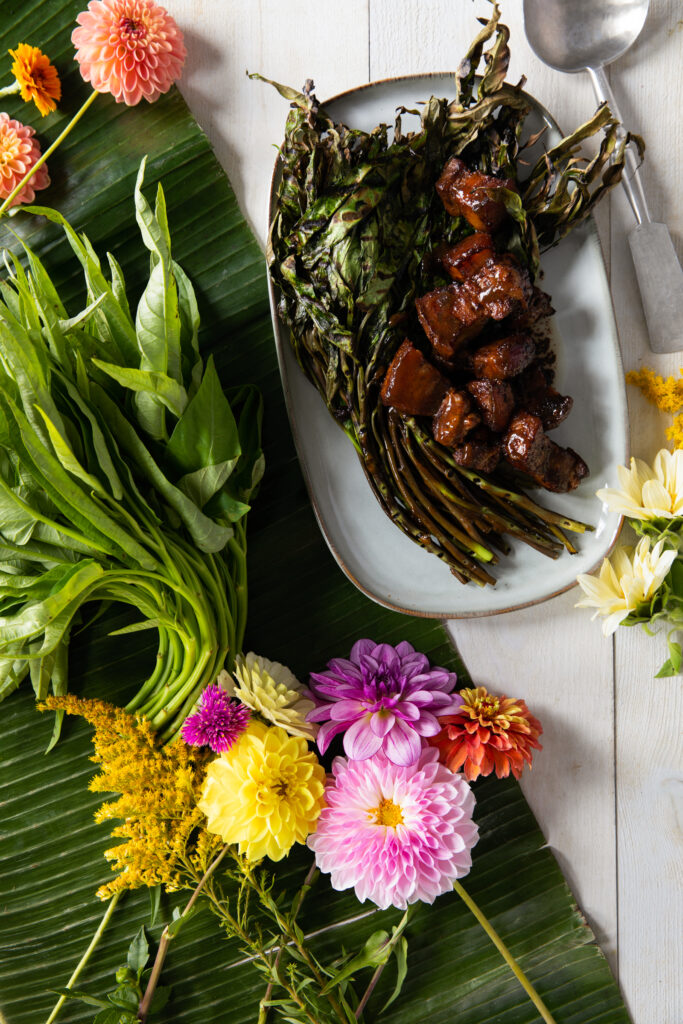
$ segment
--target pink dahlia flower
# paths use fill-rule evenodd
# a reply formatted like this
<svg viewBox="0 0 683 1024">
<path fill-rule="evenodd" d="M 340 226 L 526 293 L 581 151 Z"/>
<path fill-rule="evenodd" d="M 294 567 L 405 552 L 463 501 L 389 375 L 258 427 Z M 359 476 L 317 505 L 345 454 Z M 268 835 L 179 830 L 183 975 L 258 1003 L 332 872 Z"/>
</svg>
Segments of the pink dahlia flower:
<svg viewBox="0 0 683 1024">
<path fill-rule="evenodd" d="M 463 877 L 471 868 L 471 850 L 478 838 L 478 828 L 471 819 L 475 801 L 470 787 L 461 775 L 455 775 L 438 762 L 438 752 L 425 748 L 416 764 L 406 767 L 393 766 L 381 753 L 361 763 L 336 758 L 333 763 L 333 780 L 325 790 L 326 805 L 318 819 L 316 831 L 306 842 L 314 852 L 318 869 L 331 875 L 331 886 L 337 890 L 354 889 L 359 901 L 372 900 L 381 910 L 393 906 L 402 909 L 417 901 L 432 903 L 436 897 L 450 890 L 455 879 Z"/>
<path fill-rule="evenodd" d="M 166 10 L 151 0 L 91 0 L 86 10 L 76 17 L 80 27 L 73 31 L 72 38 L 82 77 L 91 84 L 95 92 L 110 92 L 118 102 L 134 105 L 144 98 L 151 103 L 167 91 L 180 76 L 186 53 L 181 31 Z"/>
<path fill-rule="evenodd" d="M 457 713 L 463 699 L 453 691 L 457 681 L 456 674 L 439 667 L 430 668 L 429 660 L 405 641 L 394 647 L 364 639 L 353 645 L 349 659 L 332 659 L 325 672 L 311 674 L 311 690 L 318 706 L 306 716 L 310 722 L 323 722 L 316 739 L 322 754 L 335 735 L 344 732 L 344 751 L 351 760 L 363 761 L 381 750 L 395 765 L 413 765 L 421 755 L 422 737 L 436 736 L 441 727 L 436 717 Z"/>
<path fill-rule="evenodd" d="M 35 164 L 41 155 L 40 147 L 35 138 L 34 129 L 10 118 L 7 113 L 1 112 L 0 117 L 0 199 L 6 199 Z M 13 200 L 10 206 L 32 202 L 35 197 L 35 191 L 45 188 L 51 183 L 46 165 L 42 165 Z"/>
</svg>

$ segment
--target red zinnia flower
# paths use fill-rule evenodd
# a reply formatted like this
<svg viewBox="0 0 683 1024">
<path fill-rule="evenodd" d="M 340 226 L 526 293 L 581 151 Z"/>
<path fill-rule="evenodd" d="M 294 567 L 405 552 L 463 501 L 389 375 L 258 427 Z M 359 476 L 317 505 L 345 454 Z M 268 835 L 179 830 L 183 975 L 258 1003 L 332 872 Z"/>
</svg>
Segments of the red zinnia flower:
<svg viewBox="0 0 683 1024">
<path fill-rule="evenodd" d="M 90 83 L 96 92 L 110 92 L 118 102 L 135 106 L 143 97 L 151 103 L 167 91 L 180 76 L 186 53 L 182 34 L 173 18 L 153 0 L 91 0 L 87 10 L 78 15 L 79 27 L 71 35 L 83 78 Z"/>
<path fill-rule="evenodd" d="M 489 694 L 483 686 L 472 689 L 463 688 L 460 692 L 464 702 L 458 713 L 438 718 L 443 727 L 437 736 L 429 738 L 428 742 L 439 749 L 439 759 L 454 773 L 462 769 L 468 781 L 472 781 L 480 775 L 487 776 L 494 771 L 499 778 L 507 777 L 511 773 L 519 780 L 525 761 L 531 766 L 532 748 L 542 749 L 537 737 L 543 732 L 540 722 L 530 713 L 524 700 L 514 700 L 502 695 L 498 697 Z"/>
</svg>

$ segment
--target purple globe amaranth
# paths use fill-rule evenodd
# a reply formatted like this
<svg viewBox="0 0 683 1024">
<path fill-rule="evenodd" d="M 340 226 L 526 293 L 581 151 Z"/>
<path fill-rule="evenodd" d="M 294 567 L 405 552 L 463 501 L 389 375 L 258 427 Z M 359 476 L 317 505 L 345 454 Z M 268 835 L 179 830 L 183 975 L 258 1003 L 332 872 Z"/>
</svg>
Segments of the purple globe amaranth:
<svg viewBox="0 0 683 1024">
<path fill-rule="evenodd" d="M 407 642 L 401 642 L 395 647 L 362 638 L 353 647 L 348 659 L 332 659 L 324 672 L 311 674 L 310 688 L 318 706 L 306 716 L 310 722 L 323 722 L 316 737 L 320 752 L 324 753 L 335 735 L 343 733 L 344 752 L 352 761 L 363 761 L 381 750 L 394 765 L 407 766 L 415 764 L 421 755 L 423 737 L 436 736 L 441 727 L 436 717 L 456 713 L 463 703 L 459 694 L 452 692 L 457 682 L 456 674 L 439 667 L 431 667 L 426 656 L 418 652 Z"/>
<path fill-rule="evenodd" d="M 214 752 L 220 754 L 230 749 L 249 724 L 251 715 L 250 709 L 238 701 L 231 699 L 229 694 L 216 682 L 206 687 L 199 699 L 196 710 L 193 714 L 186 718 L 181 731 L 181 737 L 188 745 L 203 746 L 208 745 Z"/>
</svg>

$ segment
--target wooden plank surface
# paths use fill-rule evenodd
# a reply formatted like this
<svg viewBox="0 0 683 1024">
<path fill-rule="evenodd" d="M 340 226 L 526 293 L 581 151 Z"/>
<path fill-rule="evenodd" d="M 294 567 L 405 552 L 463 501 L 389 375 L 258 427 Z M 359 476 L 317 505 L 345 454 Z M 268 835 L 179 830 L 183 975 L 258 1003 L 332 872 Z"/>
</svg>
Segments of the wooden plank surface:
<svg viewBox="0 0 683 1024">
<path fill-rule="evenodd" d="M 456 622 L 453 633 L 473 677 L 495 689 L 525 698 L 544 723 L 544 747 L 523 787 L 580 903 L 617 973 L 636 1024 L 678 1024 L 682 1021 L 681 950 L 680 728 L 682 696 L 680 679 L 652 681 L 654 672 L 665 656 L 664 638 L 649 639 L 639 630 L 620 630 L 614 642 L 607 641 L 585 611 L 574 611 L 577 590 L 538 607 L 488 619 Z M 266 203 L 271 170 L 286 115 L 286 103 L 268 87 L 246 79 L 247 69 L 298 87 L 311 77 L 321 98 L 373 79 L 418 72 L 454 70 L 488 5 L 481 0 L 321 0 L 315 5 L 298 0 L 233 0 L 228 4 L 203 0 L 165 0 L 186 34 L 189 60 L 181 88 L 230 177 L 242 207 L 262 244 L 266 234 Z M 642 171 L 654 216 L 669 223 L 679 252 L 683 255 L 683 129 L 683 11 L 679 0 L 654 0 L 639 45 L 609 72 L 627 122 L 645 135 L 649 152 Z M 649 353 L 627 242 L 632 219 L 625 197 L 617 194 L 598 214 L 598 229 L 611 276 L 613 299 L 627 368 L 646 364 L 666 372 L 678 372 L 679 356 L 656 358 Z M 511 78 L 527 75 L 527 89 L 551 110 L 563 128 L 571 128 L 590 114 L 595 106 L 587 78 L 554 73 L 533 57 L 524 37 L 520 0 L 503 0 L 503 16 L 511 28 Z M 650 458 L 662 442 L 667 421 L 629 388 L 633 454 Z"/>
</svg>

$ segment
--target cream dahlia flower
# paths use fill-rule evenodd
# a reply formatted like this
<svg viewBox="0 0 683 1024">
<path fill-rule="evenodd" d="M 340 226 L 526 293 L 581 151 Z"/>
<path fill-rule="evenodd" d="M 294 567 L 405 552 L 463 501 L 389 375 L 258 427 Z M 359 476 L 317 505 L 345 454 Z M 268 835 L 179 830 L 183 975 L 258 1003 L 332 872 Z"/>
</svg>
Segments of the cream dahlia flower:
<svg viewBox="0 0 683 1024">
<path fill-rule="evenodd" d="M 314 702 L 304 694 L 302 685 L 287 667 L 250 652 L 245 656 L 240 655 L 237 659 L 234 674 L 238 684 L 224 671 L 218 676 L 218 682 L 227 692 L 274 725 L 283 728 L 288 734 L 314 741 L 319 727 L 306 721 L 306 716 L 315 706 Z"/>
<path fill-rule="evenodd" d="M 683 516 L 683 451 L 678 449 L 672 453 L 665 448 L 658 452 L 652 468 L 644 461 L 632 458 L 630 470 L 623 466 L 617 467 L 621 489 L 605 488 L 598 491 L 596 495 L 612 509 L 630 518 L 649 520 L 657 518 L 673 518 Z"/>
<path fill-rule="evenodd" d="M 598 578 L 582 573 L 576 580 L 586 596 L 579 601 L 575 607 L 591 607 L 596 609 L 592 618 L 603 616 L 602 631 L 605 636 L 611 635 L 628 615 L 650 601 L 665 579 L 678 552 L 672 549 L 663 550 L 664 541 L 659 541 L 650 551 L 650 540 L 646 537 L 640 541 L 635 550 L 624 547 L 617 548 L 610 559 L 604 559 Z"/>
</svg>

